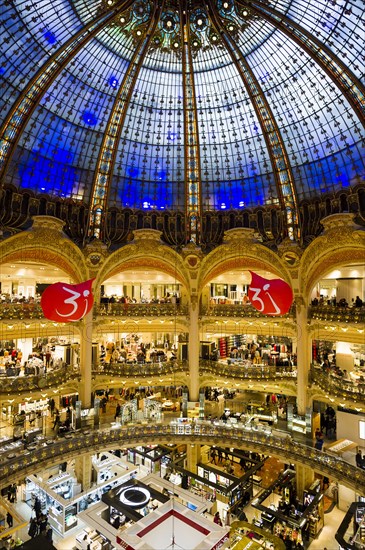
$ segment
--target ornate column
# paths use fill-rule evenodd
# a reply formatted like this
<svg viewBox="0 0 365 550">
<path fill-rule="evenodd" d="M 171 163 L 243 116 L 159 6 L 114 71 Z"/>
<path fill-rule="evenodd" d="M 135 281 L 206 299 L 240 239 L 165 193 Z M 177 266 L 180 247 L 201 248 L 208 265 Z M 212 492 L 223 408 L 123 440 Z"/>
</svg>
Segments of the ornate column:
<svg viewBox="0 0 365 550">
<path fill-rule="evenodd" d="M 307 308 L 304 299 L 301 297 L 295 297 L 296 309 L 297 339 L 297 406 L 299 415 L 305 415 L 308 401 L 307 393 L 308 383 L 308 376 L 311 358 L 310 353 L 310 338 L 308 337 L 307 324 Z"/>
<path fill-rule="evenodd" d="M 186 469 L 191 472 L 197 474 L 197 465 L 201 460 L 201 447 L 198 443 L 194 445 L 187 445 L 186 458 Z"/>
<path fill-rule="evenodd" d="M 189 391 L 189 401 L 199 401 L 199 315 L 198 296 L 193 294 L 190 298 L 189 311 L 189 349 L 188 353 L 189 363 L 189 372 L 190 378 L 188 383 Z"/>
<path fill-rule="evenodd" d="M 308 467 L 304 466 L 300 464 L 296 464 L 296 485 L 297 495 L 300 501 L 303 499 L 303 492 L 313 483 L 314 479 L 314 470 Z"/>
<path fill-rule="evenodd" d="M 82 486 L 82 491 L 85 491 L 89 489 L 91 485 L 92 475 L 92 459 L 91 455 L 83 455 L 75 458 L 75 472 L 77 480 Z"/>
<path fill-rule="evenodd" d="M 90 407 L 91 403 L 92 373 L 92 349 L 93 313 L 91 310 L 83 319 L 80 323 L 80 370 L 82 379 L 81 380 L 79 395 L 82 405 L 82 407 Z"/>
</svg>

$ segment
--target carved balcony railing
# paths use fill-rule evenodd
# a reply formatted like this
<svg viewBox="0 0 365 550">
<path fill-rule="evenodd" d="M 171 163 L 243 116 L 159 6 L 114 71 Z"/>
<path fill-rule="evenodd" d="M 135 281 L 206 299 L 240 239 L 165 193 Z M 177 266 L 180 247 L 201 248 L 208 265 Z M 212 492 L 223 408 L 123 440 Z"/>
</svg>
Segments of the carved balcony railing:
<svg viewBox="0 0 365 550">
<path fill-rule="evenodd" d="M 41 307 L 39 303 L 25 303 L 27 302 L 14 303 L 0 302 L 0 319 L 7 319 L 11 320 L 14 319 L 18 320 L 29 319 L 40 319 L 44 318 L 44 314 Z"/>
<path fill-rule="evenodd" d="M 80 372 L 77 370 L 65 364 L 61 367 L 48 372 L 44 375 L 9 376 L 0 376 L 0 393 L 18 393 L 41 390 L 52 387 L 56 387 L 66 383 L 80 378 Z"/>
<path fill-rule="evenodd" d="M 136 363 L 106 363 L 92 366 L 92 375 L 106 375 L 119 376 L 123 378 L 134 378 L 137 376 L 146 376 L 150 377 L 159 376 L 167 376 L 172 374 L 181 373 L 189 370 L 187 361 L 175 361 L 171 361 L 144 363 L 134 362 Z"/>
<path fill-rule="evenodd" d="M 200 313 L 205 316 L 212 317 L 224 317 L 247 318 L 257 318 L 255 319 L 264 318 L 268 318 L 273 319 L 272 315 L 266 315 L 261 313 L 250 304 L 208 304 L 210 305 L 201 307 Z M 280 318 L 291 318 L 295 316 L 295 307 L 293 304 L 288 313 L 280 316 Z"/>
<path fill-rule="evenodd" d="M 248 449 L 267 455 L 277 456 L 285 462 L 299 463 L 324 474 L 355 490 L 361 495 L 365 495 L 365 472 L 334 455 L 297 442 L 283 432 L 283 437 L 262 432 L 240 425 L 228 426 L 223 423 L 213 424 L 207 421 L 199 421 L 183 424 L 174 421 L 169 423 L 154 424 L 150 422 L 145 424 L 132 424 L 121 427 L 81 432 L 75 432 L 66 439 L 39 442 L 36 448 L 20 451 L 10 456 L 0 453 L 0 487 L 3 487 L 21 478 L 58 462 L 63 462 L 83 453 L 89 453 L 129 446 L 131 447 L 144 444 L 172 443 L 187 444 L 203 444 Z"/>
<path fill-rule="evenodd" d="M 351 380 L 345 380 L 342 378 L 331 373 L 323 372 L 320 367 L 314 367 L 312 364 L 310 372 L 310 376 L 311 382 L 317 385 L 325 392 L 331 395 L 351 400 L 365 400 L 365 382 L 358 382 Z"/>
<path fill-rule="evenodd" d="M 107 304 L 101 304 L 94 307 L 94 315 L 107 316 L 130 317 L 161 317 L 188 316 L 188 307 L 185 305 L 169 303 L 109 303 Z"/>
<path fill-rule="evenodd" d="M 232 378 L 244 380 L 253 380 L 270 379 L 275 380 L 279 378 L 296 379 L 296 367 L 289 367 L 269 365 L 258 365 L 252 364 L 248 361 L 236 362 L 228 364 L 219 361 L 201 360 L 200 359 L 199 366 L 200 373 L 209 373 L 221 376 L 227 378 Z"/>
<path fill-rule="evenodd" d="M 289 379 L 296 379 L 296 368 L 283 367 L 279 366 L 257 365 L 246 366 L 248 362 L 231 364 L 229 365 L 219 361 L 213 361 L 200 359 L 199 364 L 199 370 L 200 374 L 211 374 L 221 376 L 227 378 L 232 378 L 244 380 L 260 379 L 270 379 L 275 380 L 284 378 Z M 93 375 L 112 375 L 127 378 L 139 376 L 164 376 L 189 371 L 189 366 L 188 361 L 176 361 L 170 361 L 142 363 L 138 362 L 120 363 L 106 363 L 92 366 L 92 371 Z"/>
<path fill-rule="evenodd" d="M 189 372 L 189 361 L 159 361 L 156 357 L 154 361 L 146 363 L 134 362 L 101 363 L 92 366 L 92 373 L 93 377 L 111 376 L 126 379 L 134 379 L 138 377 L 159 378 L 172 376 Z M 199 360 L 199 374 L 209 374 L 226 378 L 245 381 L 258 380 L 270 380 L 274 381 L 279 379 L 296 380 L 296 367 L 290 369 L 286 367 L 262 365 L 255 365 L 249 366 L 239 363 L 229 365 L 219 361 Z M 0 375 L 1 393 L 10 394 L 41 390 L 48 388 L 53 388 L 74 380 L 80 380 L 81 374 L 79 370 L 64 364 L 63 366 L 52 370 L 43 375 L 6 376 L 6 374 Z"/>
<path fill-rule="evenodd" d="M 356 324 L 361 323 L 365 323 L 365 306 L 359 307 L 344 307 L 321 304 L 316 306 L 310 306 L 308 310 L 308 318 L 310 319 L 323 321 L 347 323 L 351 323 Z"/>
</svg>

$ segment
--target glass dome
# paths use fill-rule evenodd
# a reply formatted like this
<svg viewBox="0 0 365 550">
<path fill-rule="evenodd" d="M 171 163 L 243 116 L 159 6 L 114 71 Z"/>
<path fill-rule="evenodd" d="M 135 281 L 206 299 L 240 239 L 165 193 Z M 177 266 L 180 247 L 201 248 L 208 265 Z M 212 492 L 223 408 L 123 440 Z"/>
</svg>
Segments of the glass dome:
<svg viewBox="0 0 365 550">
<path fill-rule="evenodd" d="M 113 0 L 5 0 L 2 12 L 2 47 L 0 112 L 2 121 L 1 161 L 2 181 L 16 189 L 82 202 L 93 214 L 90 223 L 98 237 L 103 216 L 109 209 L 180 210 L 194 221 L 205 211 L 276 206 L 283 210 L 289 237 L 299 232 L 298 203 L 359 184 L 364 175 L 364 163 L 360 148 L 364 122 L 364 87 L 361 83 L 362 65 L 364 5 L 356 0 L 252 0 L 119 1 Z"/>
</svg>

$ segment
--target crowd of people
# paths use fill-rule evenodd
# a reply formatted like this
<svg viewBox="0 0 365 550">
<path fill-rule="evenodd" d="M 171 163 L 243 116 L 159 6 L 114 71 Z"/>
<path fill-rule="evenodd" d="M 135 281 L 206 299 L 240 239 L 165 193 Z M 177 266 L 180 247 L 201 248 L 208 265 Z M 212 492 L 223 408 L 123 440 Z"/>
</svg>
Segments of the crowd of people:
<svg viewBox="0 0 365 550">
<path fill-rule="evenodd" d="M 134 297 L 132 298 L 126 295 L 127 296 L 121 295 L 123 296 L 113 295 L 109 296 L 103 295 L 100 299 L 100 304 L 106 306 L 117 303 L 122 304 L 135 304 L 139 303 L 144 304 L 159 304 L 172 303 L 178 305 L 180 304 L 180 296 L 175 292 L 172 293 L 168 292 L 162 297 L 157 297 L 159 296 L 148 298 L 143 296 L 139 301 Z"/>
<path fill-rule="evenodd" d="M 40 294 L 36 294 L 33 298 L 33 296 L 25 296 L 20 293 L 20 294 L 1 293 L 0 296 L 0 304 L 36 304 L 40 303 L 41 298 Z"/>
<path fill-rule="evenodd" d="M 123 343 L 118 345 L 112 342 L 107 343 L 104 347 L 103 343 L 100 348 L 100 357 L 99 355 L 100 364 L 119 363 L 133 364 L 160 363 L 168 361 L 172 361 L 176 359 L 176 349 L 167 342 L 165 343 L 163 348 L 156 348 L 152 343 L 145 343 L 136 336 L 132 344 L 126 347 Z"/>
<path fill-rule="evenodd" d="M 62 365 L 62 359 L 54 357 L 54 346 L 44 346 L 39 349 L 35 349 L 26 357 L 23 356 L 22 350 L 14 346 L 0 347 L 0 365 L 4 371 L 5 375 L 10 377 L 31 375 L 44 376 L 47 372 L 48 369 L 57 368 Z"/>
<path fill-rule="evenodd" d="M 331 306 L 336 307 L 347 308 L 352 307 L 359 308 L 363 307 L 364 303 L 362 299 L 358 296 L 357 296 L 351 300 L 351 304 L 344 298 L 337 300 L 336 295 L 329 298 L 322 295 L 319 298 L 315 297 L 311 302 L 311 306 Z"/>
<path fill-rule="evenodd" d="M 48 521 L 48 515 L 42 511 L 40 499 L 36 496 L 34 501 L 33 510 L 35 515 L 31 517 L 29 525 L 28 534 L 31 538 L 33 538 L 39 535 L 43 535 L 49 542 L 52 542 L 53 535 L 53 531 L 51 526 Z"/>
</svg>

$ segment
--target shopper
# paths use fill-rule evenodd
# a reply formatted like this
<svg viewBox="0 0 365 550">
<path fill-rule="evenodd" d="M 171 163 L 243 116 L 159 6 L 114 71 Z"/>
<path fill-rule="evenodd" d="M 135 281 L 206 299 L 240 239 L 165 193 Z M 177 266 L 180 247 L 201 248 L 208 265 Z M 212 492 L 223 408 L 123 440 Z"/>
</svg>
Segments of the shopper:
<svg viewBox="0 0 365 550">
<path fill-rule="evenodd" d="M 38 527 L 36 518 L 32 518 L 30 522 L 29 530 L 28 531 L 28 535 L 32 538 L 33 538 L 37 535 L 38 531 Z"/>
<path fill-rule="evenodd" d="M 38 520 L 39 532 L 41 534 L 45 534 L 47 529 L 48 519 L 46 514 L 41 514 Z"/>
<path fill-rule="evenodd" d="M 212 449 L 211 452 L 211 464 L 212 462 L 215 466 L 216 464 L 216 455 L 217 457 L 215 449 Z"/>
<path fill-rule="evenodd" d="M 324 437 L 322 433 L 323 432 L 320 432 L 316 434 L 315 448 L 318 450 L 322 450 L 324 442 Z"/>
<path fill-rule="evenodd" d="M 6 516 L 6 520 L 9 528 L 11 528 L 13 525 L 13 517 L 9 511 L 8 511 Z"/>
<path fill-rule="evenodd" d="M 46 539 L 51 543 L 52 543 L 53 535 L 53 531 L 50 525 L 51 524 L 47 524 L 46 533 Z"/>
<path fill-rule="evenodd" d="M 356 464 L 356 466 L 362 468 L 362 464 L 363 460 L 361 450 L 358 450 L 355 456 Z"/>
<path fill-rule="evenodd" d="M 41 503 L 38 497 L 35 497 L 34 507 L 33 508 L 35 512 L 36 516 L 36 521 L 38 521 L 41 515 Z"/>
<path fill-rule="evenodd" d="M 213 520 L 215 524 L 222 526 L 222 523 L 219 512 L 217 511 L 214 516 L 214 519 Z"/>
<path fill-rule="evenodd" d="M 56 430 L 57 427 L 57 432 L 60 424 L 60 414 L 58 409 L 55 409 L 55 415 L 54 419 L 53 430 Z"/>
</svg>

